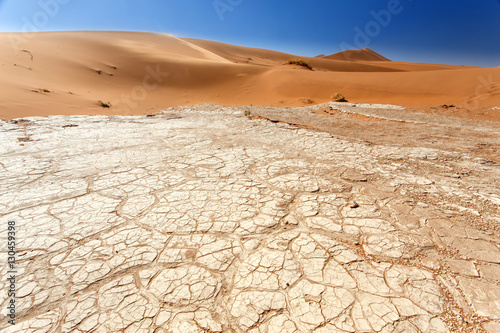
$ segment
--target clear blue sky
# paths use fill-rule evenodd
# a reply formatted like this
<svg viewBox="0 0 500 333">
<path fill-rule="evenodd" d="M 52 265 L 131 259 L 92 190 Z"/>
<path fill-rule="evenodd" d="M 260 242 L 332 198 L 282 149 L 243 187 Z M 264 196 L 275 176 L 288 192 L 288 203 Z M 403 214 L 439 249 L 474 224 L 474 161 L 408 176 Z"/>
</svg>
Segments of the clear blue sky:
<svg viewBox="0 0 500 333">
<path fill-rule="evenodd" d="M 307 56 L 335 53 L 351 46 L 358 48 L 367 46 L 393 60 L 404 61 L 443 63 L 492 67 L 500 66 L 500 0 L 315 0 L 309 1 L 259 0 L 70 0 L 0 0 L 0 32 L 16 32 L 28 30 L 52 31 L 65 30 L 109 30 L 142 31 L 169 33 L 181 37 L 191 37 L 276 50 Z"/>
</svg>

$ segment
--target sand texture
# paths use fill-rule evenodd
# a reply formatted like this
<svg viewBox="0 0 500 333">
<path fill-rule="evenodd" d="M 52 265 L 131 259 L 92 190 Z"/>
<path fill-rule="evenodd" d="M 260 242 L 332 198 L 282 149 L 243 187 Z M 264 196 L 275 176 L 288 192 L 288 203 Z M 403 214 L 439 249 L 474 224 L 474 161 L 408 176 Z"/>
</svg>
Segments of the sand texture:
<svg viewBox="0 0 500 333">
<path fill-rule="evenodd" d="M 310 62 L 313 70 L 298 66 L 282 64 L 288 59 L 297 56 L 273 51 L 250 48 L 194 39 L 181 39 L 162 34 L 119 32 L 50 32 L 33 34 L 0 33 L 0 91 L 1 97 L 0 118 L 9 119 L 33 115 L 76 114 L 143 114 L 173 106 L 202 104 L 295 106 L 328 102 L 338 92 L 352 102 L 393 104 L 424 109 L 439 105 L 454 105 L 468 111 L 471 118 L 483 110 L 500 105 L 500 68 L 487 68 L 393 62 L 370 50 L 347 51 L 334 55 L 316 58 L 299 57 Z M 100 101 L 111 104 L 111 108 L 102 107 Z"/>
</svg>

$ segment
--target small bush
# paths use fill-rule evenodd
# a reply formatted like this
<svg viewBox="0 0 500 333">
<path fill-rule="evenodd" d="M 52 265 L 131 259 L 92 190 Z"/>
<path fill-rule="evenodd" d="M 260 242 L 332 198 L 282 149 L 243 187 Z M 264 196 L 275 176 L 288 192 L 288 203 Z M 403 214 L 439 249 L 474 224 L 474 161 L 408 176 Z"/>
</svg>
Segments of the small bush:
<svg viewBox="0 0 500 333">
<path fill-rule="evenodd" d="M 43 89 L 42 88 L 38 89 L 33 89 L 32 92 L 39 93 L 50 93 L 51 91 L 47 89 Z"/>
<path fill-rule="evenodd" d="M 347 101 L 343 95 L 339 93 L 337 93 L 332 96 L 331 97 L 332 100 L 336 102 L 347 102 Z"/>
<path fill-rule="evenodd" d="M 108 102 L 106 103 L 101 100 L 98 101 L 98 102 L 101 107 L 105 108 L 109 108 L 111 107 L 111 103 Z"/>
<path fill-rule="evenodd" d="M 304 98 L 300 99 L 303 104 L 310 104 L 308 105 L 314 104 L 314 100 L 309 98 Z"/>
<path fill-rule="evenodd" d="M 303 60 L 304 59 L 296 58 L 292 58 L 288 60 L 282 64 L 285 65 L 296 65 L 308 68 L 308 69 L 313 70 L 313 68 L 308 62 Z"/>
</svg>

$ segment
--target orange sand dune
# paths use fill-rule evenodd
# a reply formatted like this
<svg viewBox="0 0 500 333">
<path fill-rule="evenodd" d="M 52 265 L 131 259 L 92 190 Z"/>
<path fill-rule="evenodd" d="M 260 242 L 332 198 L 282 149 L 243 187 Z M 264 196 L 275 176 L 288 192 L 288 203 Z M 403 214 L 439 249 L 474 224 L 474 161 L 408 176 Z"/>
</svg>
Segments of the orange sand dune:
<svg viewBox="0 0 500 333">
<path fill-rule="evenodd" d="M 453 104 L 473 109 L 500 105 L 500 68 L 481 68 L 441 65 L 362 60 L 350 61 L 324 58 L 301 57 L 312 65 L 314 70 L 294 65 L 282 65 L 285 60 L 296 56 L 279 52 L 193 39 L 180 39 L 166 34 L 122 32 L 48 32 L 22 35 L 0 32 L 0 89 L 1 93 L 0 118 L 8 119 L 36 115 L 63 114 L 141 114 L 152 113 L 171 106 L 211 103 L 230 105 L 268 105 L 287 106 L 327 102 L 333 94 L 340 92 L 351 102 L 388 103 L 419 108 L 442 104 Z M 98 101 L 111 104 L 111 108 L 105 108 Z"/>
<path fill-rule="evenodd" d="M 360 50 L 348 50 L 340 52 L 324 57 L 324 58 L 332 60 L 336 60 L 359 61 L 391 61 L 387 58 L 386 58 L 367 47 Z"/>
<path fill-rule="evenodd" d="M 218 42 L 194 39 L 183 39 L 212 52 L 234 63 L 245 63 L 255 65 L 259 65 L 271 67 L 281 66 L 287 60 L 291 58 L 297 58 L 298 56 L 280 52 L 232 45 Z M 354 72 L 373 72 L 396 71 L 401 71 L 406 69 L 393 68 L 386 66 L 381 66 L 377 63 L 356 63 L 346 62 L 344 59 L 340 60 L 331 60 L 314 57 L 299 57 L 307 61 L 313 66 L 315 70 L 325 71 Z"/>
<path fill-rule="evenodd" d="M 373 64 L 382 67 L 403 71 L 431 71 L 451 69 L 466 69 L 481 68 L 479 67 L 466 66 L 446 65 L 438 64 L 416 63 L 399 62 L 391 61 L 386 62 L 376 61 L 359 61 L 355 63 L 362 64 L 360 63 L 367 64 Z"/>
</svg>

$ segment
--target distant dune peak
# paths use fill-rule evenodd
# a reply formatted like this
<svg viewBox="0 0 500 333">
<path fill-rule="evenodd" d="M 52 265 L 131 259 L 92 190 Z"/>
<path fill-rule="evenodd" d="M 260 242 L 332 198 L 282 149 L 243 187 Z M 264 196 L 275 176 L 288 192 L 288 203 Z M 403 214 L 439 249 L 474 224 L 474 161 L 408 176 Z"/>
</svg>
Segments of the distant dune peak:
<svg viewBox="0 0 500 333">
<path fill-rule="evenodd" d="M 331 55 L 325 56 L 322 58 L 333 60 L 358 61 L 392 61 L 387 58 L 381 55 L 367 47 L 356 50 L 348 50 L 339 52 Z"/>
</svg>

